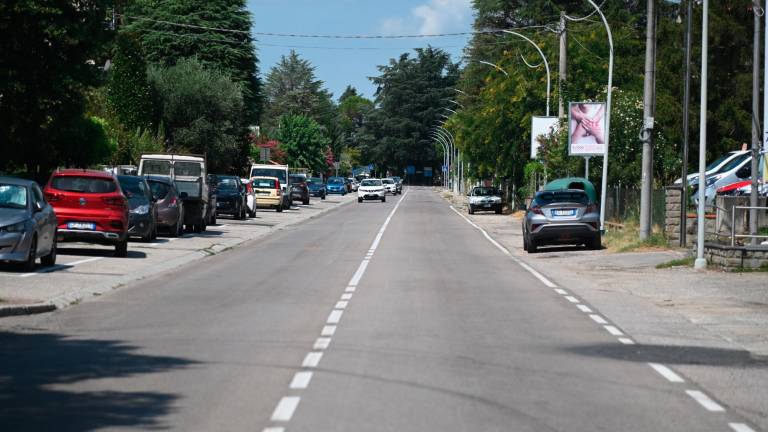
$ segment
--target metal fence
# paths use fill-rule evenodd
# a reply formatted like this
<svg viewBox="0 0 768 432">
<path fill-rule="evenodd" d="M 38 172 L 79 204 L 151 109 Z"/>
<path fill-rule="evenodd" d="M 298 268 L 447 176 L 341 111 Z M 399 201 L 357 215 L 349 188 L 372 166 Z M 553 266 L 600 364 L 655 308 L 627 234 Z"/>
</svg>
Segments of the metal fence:
<svg viewBox="0 0 768 432">
<path fill-rule="evenodd" d="M 639 221 L 640 209 L 640 200 L 641 192 L 639 188 L 633 187 L 610 187 L 609 185 L 606 197 L 605 216 L 606 220 L 622 223 L 628 221 Z M 664 228 L 666 205 L 665 191 L 663 189 L 653 190 L 652 197 L 652 224 L 659 225 Z"/>
</svg>

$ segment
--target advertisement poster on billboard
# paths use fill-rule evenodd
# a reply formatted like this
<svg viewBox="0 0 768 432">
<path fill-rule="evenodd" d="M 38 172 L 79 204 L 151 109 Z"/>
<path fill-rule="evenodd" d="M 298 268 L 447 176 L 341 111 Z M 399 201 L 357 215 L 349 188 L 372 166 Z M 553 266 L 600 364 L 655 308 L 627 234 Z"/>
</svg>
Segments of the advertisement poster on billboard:
<svg viewBox="0 0 768 432">
<path fill-rule="evenodd" d="M 538 150 L 544 140 L 557 129 L 558 118 L 551 116 L 548 117 L 544 116 L 532 116 L 531 139 L 531 159 L 537 159 L 538 154 Z"/>
<path fill-rule="evenodd" d="M 605 152 L 605 142 L 608 131 L 605 130 L 605 115 L 606 105 L 602 102 L 571 102 L 569 105 L 569 154 L 573 156 L 602 156 Z"/>
</svg>

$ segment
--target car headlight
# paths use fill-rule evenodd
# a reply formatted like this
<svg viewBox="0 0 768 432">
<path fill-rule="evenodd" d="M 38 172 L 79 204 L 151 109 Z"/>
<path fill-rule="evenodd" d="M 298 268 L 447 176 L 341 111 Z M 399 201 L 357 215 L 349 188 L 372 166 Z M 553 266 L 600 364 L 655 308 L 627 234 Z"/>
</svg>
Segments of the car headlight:
<svg viewBox="0 0 768 432">
<path fill-rule="evenodd" d="M 4 226 L 5 227 L 0 227 L 0 232 L 16 233 L 24 231 L 26 223 L 24 221 L 10 225 Z"/>
<path fill-rule="evenodd" d="M 143 215 L 148 213 L 149 211 L 149 205 L 141 205 L 131 210 L 130 213 L 135 214 Z"/>
</svg>

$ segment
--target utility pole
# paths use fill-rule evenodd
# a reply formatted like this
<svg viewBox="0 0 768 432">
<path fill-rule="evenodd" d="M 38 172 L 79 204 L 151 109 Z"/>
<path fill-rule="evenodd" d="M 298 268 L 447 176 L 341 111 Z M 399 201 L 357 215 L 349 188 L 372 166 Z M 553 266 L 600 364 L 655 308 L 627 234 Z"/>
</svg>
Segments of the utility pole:
<svg viewBox="0 0 768 432">
<path fill-rule="evenodd" d="M 563 87 L 567 78 L 567 41 L 566 26 L 565 11 L 561 11 L 559 29 L 559 87 L 558 92 L 559 98 L 558 115 L 559 119 L 565 117 L 563 91 Z"/>
<path fill-rule="evenodd" d="M 705 222 L 705 203 L 706 179 L 705 174 L 706 170 L 707 124 L 707 107 L 708 57 L 708 24 L 709 0 L 703 0 L 702 15 L 701 73 L 700 111 L 699 130 L 699 178 L 697 222 L 697 254 L 694 263 L 695 270 L 705 270 L 708 262 L 704 256 Z"/>
<path fill-rule="evenodd" d="M 640 239 L 644 240 L 650 237 L 651 231 L 651 208 L 653 177 L 653 133 L 655 109 L 656 40 L 656 29 L 655 0 L 647 0 L 647 25 L 645 66 L 644 89 L 643 128 L 640 135 L 643 142 L 642 161 L 641 207 L 640 216 Z"/>
<path fill-rule="evenodd" d="M 760 96 L 760 47 L 761 7 L 758 1 L 753 1 L 754 28 L 753 35 L 753 69 L 752 122 L 752 153 L 751 170 L 752 176 L 750 200 L 749 227 L 750 235 L 756 235 L 758 230 L 757 211 L 756 207 L 758 204 L 758 174 L 759 150 L 761 139 L 759 116 L 760 114 L 759 102 Z M 754 236 L 751 240 L 752 245 L 758 245 L 758 239 Z"/>
<path fill-rule="evenodd" d="M 687 196 L 688 188 L 688 184 L 687 180 L 688 174 L 689 150 L 689 116 L 690 94 L 691 61 L 692 27 L 692 11 L 693 0 L 687 0 L 686 25 L 686 37 L 684 93 L 683 110 L 683 130 L 682 167 L 682 179 L 680 227 L 680 246 L 685 247 L 687 243 L 687 217 L 688 201 L 689 197 Z"/>
</svg>

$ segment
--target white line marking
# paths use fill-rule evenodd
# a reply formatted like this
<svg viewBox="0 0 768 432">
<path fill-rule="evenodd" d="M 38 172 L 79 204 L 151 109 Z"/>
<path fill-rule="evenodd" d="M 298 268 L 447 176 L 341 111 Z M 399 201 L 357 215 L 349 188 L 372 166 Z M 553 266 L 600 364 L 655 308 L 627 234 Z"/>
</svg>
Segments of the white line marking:
<svg viewBox="0 0 768 432">
<path fill-rule="evenodd" d="M 677 383 L 683 383 L 685 382 L 683 378 L 663 364 L 655 363 L 648 363 L 648 365 L 670 382 Z"/>
<path fill-rule="evenodd" d="M 352 293 L 356 291 L 356 287 L 354 286 L 348 286 L 345 290 L 345 292 Z"/>
<path fill-rule="evenodd" d="M 593 311 L 587 306 L 582 304 L 578 304 L 577 307 L 577 308 L 583 312 L 588 313 L 592 313 Z"/>
<path fill-rule="evenodd" d="M 318 366 L 323 354 L 322 352 L 309 352 L 302 363 L 302 367 L 309 368 L 315 368 Z"/>
<path fill-rule="evenodd" d="M 317 350 L 321 350 L 326 349 L 328 348 L 332 339 L 329 337 L 319 337 L 321 338 L 317 338 L 314 344 L 313 349 Z"/>
<path fill-rule="evenodd" d="M 603 325 L 604 329 L 614 336 L 624 336 L 623 332 L 616 327 L 611 325 Z"/>
<path fill-rule="evenodd" d="M 339 310 L 333 310 L 329 315 L 327 322 L 329 324 L 338 324 L 343 314 L 343 311 Z"/>
<path fill-rule="evenodd" d="M 345 300 L 347 301 L 351 300 L 351 299 L 353 295 L 352 293 L 345 293 L 341 295 L 341 300 Z"/>
<path fill-rule="evenodd" d="M 321 332 L 321 336 L 329 337 L 334 335 L 336 330 L 336 326 L 332 325 L 327 325 L 325 326 L 324 326 Z"/>
<path fill-rule="evenodd" d="M 580 302 L 576 297 L 572 296 L 565 296 L 565 299 L 572 303 L 580 303 Z"/>
<path fill-rule="evenodd" d="M 289 386 L 291 390 L 292 389 L 306 389 L 308 386 L 313 375 L 313 372 L 306 371 L 296 372 Z"/>
<path fill-rule="evenodd" d="M 696 390 L 686 390 L 686 393 L 695 400 L 702 406 L 706 409 L 711 412 L 723 412 L 726 410 L 724 408 L 704 393 L 700 391 Z"/>
<path fill-rule="evenodd" d="M 292 396 L 288 396 L 282 398 L 275 409 L 270 420 L 275 421 L 281 421 L 285 422 L 290 421 L 300 401 L 300 397 Z"/>
<path fill-rule="evenodd" d="M 270 427 L 263 429 L 263 431 L 261 432 L 285 432 L 285 428 L 279 427 Z"/>
<path fill-rule="evenodd" d="M 608 322 L 603 318 L 599 315 L 595 314 L 590 314 L 592 315 L 589 315 L 592 320 L 601 325 L 608 324 Z"/>
<path fill-rule="evenodd" d="M 335 306 L 335 309 L 345 309 L 348 305 L 349 302 L 347 301 L 338 301 Z"/>
<path fill-rule="evenodd" d="M 371 246 L 371 249 L 376 250 L 380 242 L 383 235 L 382 231 L 381 233 L 380 231 L 375 238 L 375 239 Z"/>
<path fill-rule="evenodd" d="M 565 290 L 559 288 L 555 288 L 554 291 L 559 294 L 564 295 L 568 295 L 568 292 Z"/>
<path fill-rule="evenodd" d="M 370 261 L 364 260 L 363 260 L 357 270 L 348 284 L 350 286 L 357 286 L 360 280 L 364 274 L 369 262 Z"/>
<path fill-rule="evenodd" d="M 92 258 L 84 259 L 67 263 L 61 263 L 57 265 L 57 268 L 63 268 L 75 266 L 86 263 L 101 260 L 105 257 L 96 257 Z M 52 273 L 49 269 L 43 268 L 37 272 L 26 273 L 18 276 L 25 278 L 45 273 Z"/>
<path fill-rule="evenodd" d="M 736 432 L 755 432 L 754 429 L 743 423 L 729 423 L 729 427 Z"/>
<path fill-rule="evenodd" d="M 634 345 L 635 343 L 632 339 L 628 338 L 618 338 L 619 342 L 626 345 Z"/>
</svg>

